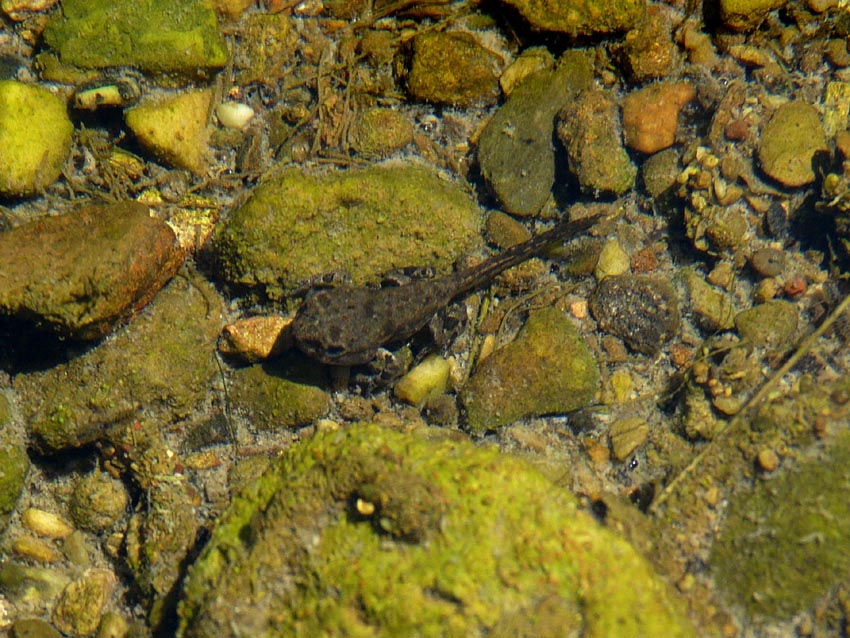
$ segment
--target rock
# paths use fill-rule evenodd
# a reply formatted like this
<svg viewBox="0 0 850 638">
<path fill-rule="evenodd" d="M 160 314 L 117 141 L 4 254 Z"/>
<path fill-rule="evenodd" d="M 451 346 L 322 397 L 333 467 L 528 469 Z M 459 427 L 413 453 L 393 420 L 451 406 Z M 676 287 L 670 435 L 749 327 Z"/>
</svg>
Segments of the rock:
<svg viewBox="0 0 850 638">
<path fill-rule="evenodd" d="M 61 632 L 74 636 L 89 636 L 95 633 L 105 606 L 115 588 L 117 579 L 111 571 L 104 569 L 93 569 L 88 571 L 80 578 L 72 582 L 65 588 L 53 613 L 52 618 L 54 624 Z"/>
<path fill-rule="evenodd" d="M 129 498 L 123 484 L 119 481 L 102 472 L 93 472 L 75 481 L 69 506 L 71 518 L 78 527 L 97 533 L 106 531 L 125 515 L 125 511 L 129 503 Z"/>
<path fill-rule="evenodd" d="M 599 0 L 562 0 L 558 2 L 540 2 L 536 0 L 503 0 L 501 1 L 517 10 L 535 30 L 552 31 L 564 33 L 572 37 L 599 34 L 609 34 L 630 29 L 645 14 L 645 3 L 640 0 L 618 0 L 614 2 Z"/>
<path fill-rule="evenodd" d="M 509 96 L 517 86 L 536 73 L 553 70 L 556 60 L 545 46 L 536 46 L 524 49 L 500 76 L 499 82 L 505 96 Z"/>
<path fill-rule="evenodd" d="M 414 136 L 414 127 L 408 117 L 398 111 L 388 108 L 374 107 L 365 111 L 358 113 L 353 122 L 350 137 L 350 144 L 357 153 L 366 157 L 378 158 L 387 156 L 402 149 L 412 141 Z"/>
<path fill-rule="evenodd" d="M 689 82 L 661 82 L 632 92 L 625 99 L 623 105 L 623 127 L 626 146 L 644 153 L 655 153 L 674 145 L 677 126 L 677 121 L 680 110 L 695 97 L 695 90 Z"/>
<path fill-rule="evenodd" d="M 748 614 L 775 620 L 786 619 L 815 605 L 834 587 L 845 581 L 850 565 L 850 555 L 844 550 L 850 543 L 850 502 L 846 497 L 846 486 L 850 476 L 850 437 L 844 429 L 825 450 L 808 458 L 803 457 L 794 467 L 767 481 L 756 481 L 751 491 L 743 491 L 731 500 L 723 528 L 713 548 L 710 563 L 718 585 L 730 602 L 743 606 Z M 783 429 L 794 420 L 797 410 L 786 410 L 786 419 L 775 427 Z"/>
<path fill-rule="evenodd" d="M 630 257 L 622 247 L 617 239 L 612 238 L 605 241 L 599 254 L 599 257 L 594 271 L 594 275 L 598 281 L 610 276 L 617 276 L 627 274 L 630 266 Z"/>
<path fill-rule="evenodd" d="M 600 192 L 621 195 L 633 187 L 637 170 L 623 147 L 618 108 L 611 97 L 600 89 L 589 89 L 582 92 L 560 112 L 557 127 L 557 135 L 567 150 L 570 170 L 577 178 L 580 186 L 584 191 L 594 193 Z"/>
<path fill-rule="evenodd" d="M 132 201 L 114 204 L 100 205 L 87 204 L 63 215 L 42 218 L 0 234 L 0 313 L 17 316 L 64 335 L 80 339 L 98 339 L 111 331 L 115 325 L 130 318 L 146 305 L 179 268 L 184 258 L 168 225 L 150 216 L 147 206 Z"/>
<path fill-rule="evenodd" d="M 249 201 L 233 212 L 227 222 L 218 227 L 215 237 L 216 258 L 222 277 L 233 285 L 252 288 L 273 298 L 283 297 L 318 275 L 346 271 L 355 285 L 379 282 L 383 273 L 413 265 L 435 266 L 442 272 L 449 272 L 453 261 L 480 242 L 480 213 L 478 207 L 465 191 L 428 169 L 412 165 L 394 164 L 356 171 L 335 172 L 319 176 L 309 176 L 296 169 L 291 169 L 257 187 Z"/>
<path fill-rule="evenodd" d="M 812 106 L 803 102 L 793 101 L 780 106 L 763 129 L 758 150 L 758 156 L 762 169 L 771 177 L 786 186 L 797 187 L 812 183 L 816 178 L 813 164 L 816 154 L 830 152 L 817 110 Z"/>
<path fill-rule="evenodd" d="M 630 545 L 579 508 L 577 499 L 518 458 L 449 438 L 430 439 L 421 430 L 403 434 L 371 425 L 354 425 L 338 431 L 325 431 L 291 448 L 260 478 L 242 492 L 219 520 L 200 557 L 190 569 L 179 610 L 179 638 L 234 637 L 247 630 L 257 638 L 281 636 L 399 636 L 458 635 L 561 637 L 571 635 L 661 636 L 683 638 L 696 635 L 673 591 L 654 574 L 649 564 Z M 330 605 L 327 596 L 330 587 L 335 594 Z"/>
<path fill-rule="evenodd" d="M 751 31 L 762 23 L 768 12 L 779 8 L 786 4 L 787 0 L 719 0 L 719 6 L 720 16 L 725 26 L 738 31 Z"/>
<path fill-rule="evenodd" d="M 452 362 L 435 354 L 431 354 L 408 372 L 395 384 L 393 390 L 396 397 L 414 406 L 422 406 L 428 401 L 446 392 L 452 366 Z"/>
<path fill-rule="evenodd" d="M 411 44 L 412 52 L 410 67 L 407 77 L 407 89 L 413 99 L 432 103 L 463 107 L 478 105 L 492 105 L 497 101 L 500 91 L 498 76 L 503 63 L 502 58 L 482 45 L 471 33 L 459 31 L 439 31 L 425 30 L 414 37 Z"/>
<path fill-rule="evenodd" d="M 323 379 L 319 368 L 298 357 L 286 357 L 277 361 L 251 366 L 236 371 L 229 392 L 234 406 L 249 416 L 253 425 L 258 428 L 272 430 L 306 425 L 326 415 L 332 405 L 330 395 L 319 387 Z"/>
<path fill-rule="evenodd" d="M 203 89 L 184 93 L 162 99 L 144 101 L 125 112 L 125 119 L 128 126 L 142 145 L 157 158 L 169 165 L 189 170 L 197 174 L 202 174 L 206 167 L 206 155 L 208 151 L 209 133 L 207 125 L 212 96 L 211 90 Z"/>
<path fill-rule="evenodd" d="M 797 328 L 798 322 L 798 312 L 796 306 L 791 302 L 780 300 L 772 300 L 741 312 L 736 315 L 734 320 L 735 326 L 741 337 L 758 346 L 784 349 L 790 345 L 791 339 Z"/>
<path fill-rule="evenodd" d="M 645 420 L 639 417 L 629 417 L 614 421 L 611 425 L 609 433 L 613 456 L 619 461 L 623 461 L 627 459 L 645 442 L 649 435 L 649 427 Z"/>
<path fill-rule="evenodd" d="M 214 354 L 215 343 L 222 325 L 220 301 L 211 285 L 199 279 L 188 280 L 180 278 L 168 285 L 140 317 L 97 348 L 45 371 L 18 374 L 13 382 L 34 445 L 42 451 L 55 451 L 87 444 L 103 436 L 106 429 L 136 415 L 141 410 L 165 422 L 181 418 L 197 408 L 207 395 L 209 380 L 219 373 Z"/>
<path fill-rule="evenodd" d="M 24 486 L 26 476 L 30 465 L 25 446 L 11 444 L 0 447 L 0 517 L 4 517 L 13 511 Z M 5 525 L 0 522 L 0 530 Z"/>
<path fill-rule="evenodd" d="M 500 248 L 505 249 L 531 239 L 532 235 L 526 226 L 513 218 L 505 214 L 495 210 L 488 215 L 485 224 L 486 233 L 488 240 Z"/>
<path fill-rule="evenodd" d="M 750 258 L 750 263 L 755 273 L 762 277 L 774 277 L 780 274 L 784 270 L 785 254 L 781 249 L 767 247 L 756 250 Z"/>
<path fill-rule="evenodd" d="M 54 13 L 45 30 L 44 37 L 47 44 L 57 50 L 63 63 L 89 68 L 132 66 L 142 70 L 162 73 L 177 72 L 192 76 L 204 72 L 209 73 L 224 66 L 227 60 L 227 48 L 209 3 L 204 0 L 187 0 L 176 3 L 157 3 L 149 1 L 117 0 L 106 3 L 83 0 L 63 0 L 61 12 Z"/>
<path fill-rule="evenodd" d="M 19 618 L 14 621 L 11 634 L 13 638 L 62 638 L 62 634 L 54 627 L 45 621 L 38 618 Z"/>
<path fill-rule="evenodd" d="M 292 337 L 289 328 L 293 319 L 280 315 L 267 315 L 243 318 L 224 327 L 218 346 L 221 353 L 226 356 L 247 363 L 254 363 L 272 358 L 284 352 L 292 347 Z"/>
<path fill-rule="evenodd" d="M 590 86 L 593 76 L 590 61 L 582 51 L 572 51 L 564 54 L 554 71 L 534 74 L 516 88 L 487 124 L 480 137 L 478 155 L 482 175 L 507 213 L 523 216 L 535 215 L 550 197 L 555 175 L 555 160 L 552 142 L 556 114 L 581 89 Z"/>
<path fill-rule="evenodd" d="M 649 156 L 642 165 L 641 172 L 644 187 L 650 196 L 657 199 L 670 191 L 677 183 L 677 179 L 681 171 L 679 164 L 679 156 L 675 149 L 667 149 Z"/>
<path fill-rule="evenodd" d="M 679 331 L 680 319 L 677 297 L 670 283 L 664 279 L 647 276 L 624 276 L 608 277 L 599 283 L 589 300 L 589 307 L 601 330 L 620 337 L 631 349 L 644 354 L 653 355 Z"/>
<path fill-rule="evenodd" d="M 73 126 L 67 114 L 65 102 L 42 87 L 29 85 L 13 80 L 0 80 L 0 194 L 9 197 L 19 197 L 35 194 L 46 187 L 58 178 L 70 148 L 73 130 Z"/>
<path fill-rule="evenodd" d="M 681 275 L 690 298 L 691 309 L 710 330 L 727 330 L 733 326 L 735 313 L 733 302 L 729 295 L 716 288 L 704 280 L 697 272 L 689 268 L 683 271 Z"/>
<path fill-rule="evenodd" d="M 672 37 L 672 25 L 666 11 L 655 5 L 649 5 L 645 15 L 625 36 L 623 44 L 623 53 L 628 70 L 633 80 L 640 83 L 669 76 L 677 66 L 680 60 L 679 50 Z"/>
<path fill-rule="evenodd" d="M 584 340 L 568 318 L 556 308 L 545 308 L 531 314 L 522 330 L 515 340 L 487 357 L 473 374 L 460 396 L 466 410 L 469 429 L 478 433 L 497 428 L 522 418 L 574 411 L 589 405 L 599 388 L 599 372 L 598 367 Z"/>
</svg>

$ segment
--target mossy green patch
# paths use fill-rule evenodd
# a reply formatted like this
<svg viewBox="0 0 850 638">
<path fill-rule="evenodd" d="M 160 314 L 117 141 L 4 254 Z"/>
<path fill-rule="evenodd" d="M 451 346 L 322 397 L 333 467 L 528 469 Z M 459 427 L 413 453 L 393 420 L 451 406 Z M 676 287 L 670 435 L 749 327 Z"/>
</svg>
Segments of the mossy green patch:
<svg viewBox="0 0 850 638">
<path fill-rule="evenodd" d="M 34 194 L 58 178 L 70 148 L 73 126 L 67 114 L 64 101 L 43 88 L 11 80 L 2 80 L 0 84 L 0 194 L 7 196 L 22 196 Z"/>
<path fill-rule="evenodd" d="M 413 165 L 385 165 L 365 170 L 336 172 L 321 176 L 309 176 L 298 170 L 287 170 L 257 188 L 249 201 L 233 213 L 227 223 L 220 226 L 215 239 L 222 274 L 230 283 L 260 289 L 273 298 L 281 297 L 316 275 L 344 271 L 350 274 L 354 284 L 377 283 L 382 273 L 411 266 L 436 266 L 445 273 L 461 254 L 479 245 L 480 210 L 468 194 L 429 169 Z"/>
<path fill-rule="evenodd" d="M 330 395 L 319 387 L 322 381 L 319 368 L 297 355 L 272 362 L 256 365 L 236 371 L 230 393 L 234 407 L 246 413 L 255 426 L 265 429 L 293 427 L 308 424 L 326 414 L 331 406 Z"/>
<path fill-rule="evenodd" d="M 208 0 L 182 0 L 178 2 L 164 2 L 160 0 L 63 0 L 61 11 L 50 20 L 44 33 L 46 42 L 58 51 L 63 62 L 82 67 L 102 68 L 123 65 L 134 66 L 147 71 L 195 74 L 200 70 L 212 70 L 223 67 L 227 59 L 227 50 L 222 36 L 219 32 L 215 14 Z"/>
<path fill-rule="evenodd" d="M 23 445 L 5 445 L 0 448 L 0 516 L 8 514 L 13 511 L 24 485 L 25 478 L 30 465 L 29 459 Z"/>
<path fill-rule="evenodd" d="M 14 382 L 29 429 L 36 443 L 44 449 L 56 450 L 85 444 L 99 437 L 108 425 L 130 418 L 141 409 L 158 413 L 162 419 L 184 418 L 206 395 L 209 381 L 218 370 L 214 357 L 215 342 L 222 324 L 220 301 L 209 284 L 200 280 L 175 279 L 164 289 L 135 322 L 119 331 L 114 338 L 66 364 L 59 365 L 46 371 L 18 375 Z"/>
<path fill-rule="evenodd" d="M 669 589 L 627 542 L 605 529 L 577 507 L 577 500 L 519 459 L 457 441 L 432 441 L 418 432 L 402 434 L 371 425 L 355 425 L 340 431 L 324 432 L 288 451 L 273 467 L 235 499 L 188 575 L 180 608 L 180 637 L 224 638 L 249 633 L 256 638 L 303 636 L 460 636 L 487 635 L 618 637 L 645 636 L 691 636 L 695 634 Z"/>
<path fill-rule="evenodd" d="M 468 426 L 473 432 L 481 432 L 510 423 L 520 418 L 573 411 L 587 406 L 599 388 L 599 371 L 597 363 L 580 334 L 565 315 L 555 308 L 545 308 L 531 314 L 517 339 L 488 357 L 473 375 L 463 392 L 462 399 L 467 412 Z"/>
<path fill-rule="evenodd" d="M 811 606 L 850 573 L 850 500 L 846 497 L 850 486 L 850 432 L 843 430 L 826 451 L 773 479 L 760 482 L 753 491 L 732 501 L 724 530 L 714 548 L 711 559 L 717 582 L 731 602 L 745 607 L 749 613 L 775 618 L 787 618 Z"/>
</svg>

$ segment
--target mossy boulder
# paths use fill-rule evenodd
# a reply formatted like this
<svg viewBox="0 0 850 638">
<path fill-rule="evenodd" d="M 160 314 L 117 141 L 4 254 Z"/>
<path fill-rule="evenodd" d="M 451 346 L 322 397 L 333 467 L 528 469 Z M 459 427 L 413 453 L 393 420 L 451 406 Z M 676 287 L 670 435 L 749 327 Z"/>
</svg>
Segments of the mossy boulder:
<svg viewBox="0 0 850 638">
<path fill-rule="evenodd" d="M 521 418 L 573 411 L 588 406 L 599 388 L 599 371 L 597 363 L 582 337 L 566 315 L 555 308 L 545 308 L 531 314 L 516 340 L 500 349 L 483 361 L 470 379 L 462 394 L 462 400 L 467 413 L 468 427 L 474 432 L 481 432 L 508 424 Z"/>
<path fill-rule="evenodd" d="M 188 575 L 180 608 L 180 638 L 223 638 L 249 634 L 257 638 L 308 636 L 534 636 L 541 638 L 579 634 L 588 638 L 654 636 L 679 637 L 696 635 L 671 590 L 628 543 L 605 528 L 578 507 L 577 499 L 519 459 L 459 441 L 431 440 L 420 431 L 402 434 L 373 425 L 355 425 L 339 431 L 325 431 L 291 449 L 234 500 Z"/>
<path fill-rule="evenodd" d="M 0 85 L 0 195 L 16 197 L 31 195 L 46 187 L 59 177 L 62 167 L 70 149 L 73 127 L 67 113 L 64 101 L 43 88 L 11 80 L 1 80 Z"/>
<path fill-rule="evenodd" d="M 154 72 L 180 72 L 190 76 L 204 70 L 210 71 L 223 67 L 227 60 L 227 49 L 210 2 L 206 0 L 182 0 L 178 2 L 160 2 L 156 0 L 63 0 L 61 11 L 55 13 L 44 32 L 45 42 L 59 52 L 62 62 L 80 67 L 101 68 L 127 65 Z"/>
<path fill-rule="evenodd" d="M 645 3 L 641 0 L 560 0 L 556 2 L 545 0 L 501 0 L 520 12 L 533 28 L 564 33 L 570 36 L 586 36 L 594 34 L 606 34 L 631 29 L 645 13 Z"/>
<path fill-rule="evenodd" d="M 256 188 L 250 200 L 232 214 L 229 220 L 218 228 L 215 238 L 215 249 L 222 276 L 232 284 L 261 291 L 273 298 L 283 297 L 319 274 L 346 272 L 356 285 L 380 282 L 382 273 L 411 266 L 434 266 L 446 273 L 458 256 L 480 245 L 481 212 L 468 194 L 430 169 L 409 164 L 393 164 L 357 171 L 334 172 L 323 175 L 307 175 L 296 169 L 288 169 Z"/>
<path fill-rule="evenodd" d="M 716 582 L 730 601 L 742 606 L 750 613 L 769 619 L 787 618 L 812 606 L 840 582 L 846 583 L 850 567 L 850 500 L 846 497 L 850 484 L 850 432 L 843 430 L 828 448 L 772 479 L 759 482 L 751 492 L 742 494 L 732 500 L 725 525 L 713 550 L 710 562 L 716 576 Z M 777 410 L 774 415 L 780 418 L 778 425 L 793 422 L 799 412 L 790 401 L 784 415 Z"/>
</svg>

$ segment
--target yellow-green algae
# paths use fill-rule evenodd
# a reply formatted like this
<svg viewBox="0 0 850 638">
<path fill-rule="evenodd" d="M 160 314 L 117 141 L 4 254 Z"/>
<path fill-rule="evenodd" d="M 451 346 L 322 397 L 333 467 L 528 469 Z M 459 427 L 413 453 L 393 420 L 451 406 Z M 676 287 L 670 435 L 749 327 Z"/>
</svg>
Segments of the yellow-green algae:
<svg viewBox="0 0 850 638">
<path fill-rule="evenodd" d="M 233 284 L 261 288 L 274 299 L 294 290 L 316 275 L 344 271 L 349 273 L 354 284 L 377 283 L 382 273 L 411 266 L 437 266 L 446 272 L 459 256 L 480 244 L 481 212 L 468 194 L 430 169 L 414 165 L 382 165 L 367 170 L 335 172 L 320 176 L 307 175 L 296 169 L 285 170 L 257 188 L 248 202 L 237 210 L 216 233 L 216 246 L 219 262 L 225 278 Z"/>
<path fill-rule="evenodd" d="M 64 162 L 70 149 L 73 129 L 64 101 L 44 88 L 11 80 L 2 80 L 0 84 L 0 195 L 9 196 L 31 195 L 46 187 L 59 177 Z"/>
<path fill-rule="evenodd" d="M 179 637 L 188 638 L 331 636 L 581 636 L 585 637 L 692 636 L 696 634 L 671 591 L 629 543 L 604 528 L 578 507 L 577 499 L 519 459 L 465 442 L 428 439 L 419 431 L 403 434 L 365 423 L 337 431 L 326 431 L 290 449 L 273 467 L 238 496 L 212 532 L 212 537 L 188 575 L 181 604 Z"/>
<path fill-rule="evenodd" d="M 163 72 L 176 71 L 191 75 L 205 69 L 212 70 L 223 67 L 227 59 L 227 50 L 222 36 L 219 32 L 217 20 L 209 0 L 182 0 L 178 2 L 167 2 L 159 0 L 63 0 L 60 12 L 55 13 L 44 31 L 45 41 L 59 52 L 62 62 L 82 67 L 99 68 L 128 65 L 148 71 Z"/>
<path fill-rule="evenodd" d="M 749 613 L 768 618 L 787 618 L 810 607 L 841 582 L 847 585 L 850 569 L 850 500 L 847 496 L 850 489 L 850 431 L 843 429 L 825 449 L 808 454 L 808 458 L 794 467 L 788 460 L 780 475 L 758 482 L 752 491 L 743 493 L 732 499 L 726 524 L 712 552 L 711 561 L 718 584 L 732 603 L 743 606 Z M 801 402 L 782 402 L 760 416 L 756 424 L 760 429 L 795 423 L 805 412 Z"/>
</svg>

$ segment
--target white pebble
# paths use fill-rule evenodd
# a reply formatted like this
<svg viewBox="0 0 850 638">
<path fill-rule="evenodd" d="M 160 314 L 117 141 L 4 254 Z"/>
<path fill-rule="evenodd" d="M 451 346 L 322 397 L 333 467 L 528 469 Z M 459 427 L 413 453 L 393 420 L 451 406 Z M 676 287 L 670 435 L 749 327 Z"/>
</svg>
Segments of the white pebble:
<svg viewBox="0 0 850 638">
<path fill-rule="evenodd" d="M 220 123 L 225 127 L 237 129 L 243 129 L 255 115 L 255 111 L 248 105 L 232 101 L 225 101 L 217 105 L 216 110 L 216 114 Z"/>
</svg>

